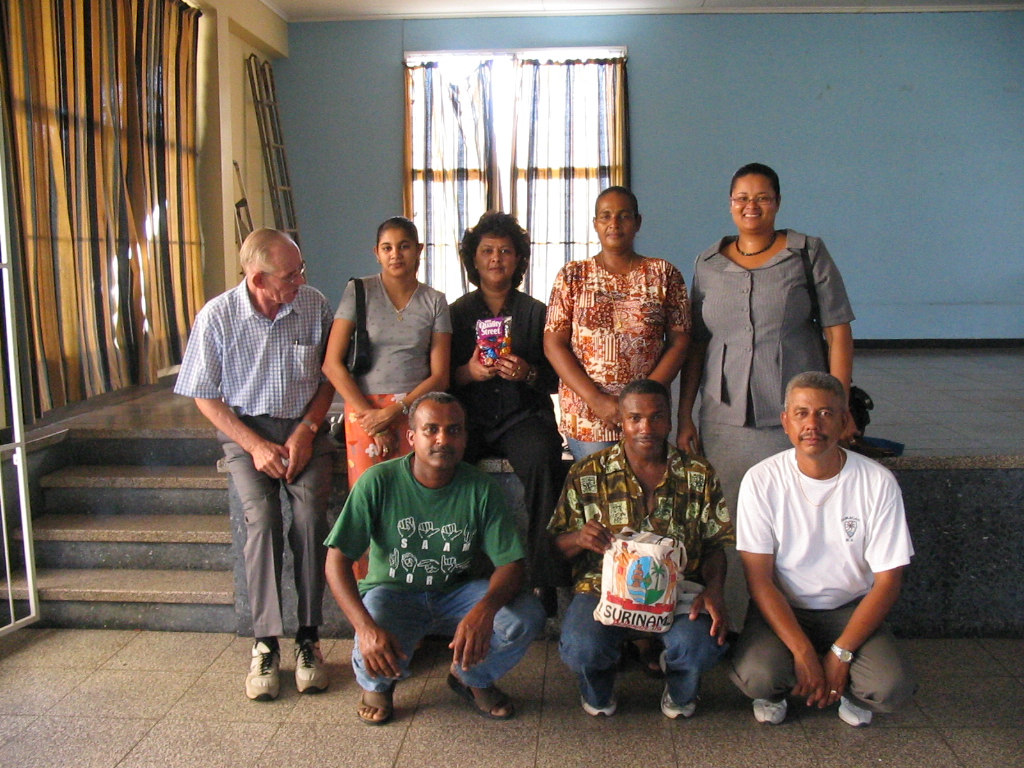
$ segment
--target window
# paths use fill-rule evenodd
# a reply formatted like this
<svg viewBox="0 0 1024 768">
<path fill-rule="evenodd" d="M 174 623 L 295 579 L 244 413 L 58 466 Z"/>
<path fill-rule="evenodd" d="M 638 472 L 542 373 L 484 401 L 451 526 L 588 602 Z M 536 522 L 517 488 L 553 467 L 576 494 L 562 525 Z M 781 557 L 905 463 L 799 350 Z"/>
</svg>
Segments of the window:
<svg viewBox="0 0 1024 768">
<path fill-rule="evenodd" d="M 570 260 L 584 258 L 599 248 L 591 223 L 596 196 L 612 184 L 628 184 L 628 138 L 624 49 L 572 49 L 565 51 L 526 51 L 496 54 L 413 54 L 406 57 L 407 111 L 406 209 L 416 223 L 426 247 L 420 277 L 453 300 L 469 289 L 457 253 L 462 234 L 488 209 L 512 213 L 531 234 L 531 264 L 521 289 L 546 302 L 557 271 Z"/>
</svg>

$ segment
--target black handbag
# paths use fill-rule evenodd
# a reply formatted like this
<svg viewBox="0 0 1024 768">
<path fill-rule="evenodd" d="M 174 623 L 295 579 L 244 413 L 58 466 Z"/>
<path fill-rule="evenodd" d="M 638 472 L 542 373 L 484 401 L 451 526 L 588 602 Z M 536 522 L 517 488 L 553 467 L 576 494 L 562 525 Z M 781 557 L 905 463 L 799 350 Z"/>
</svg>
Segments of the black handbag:
<svg viewBox="0 0 1024 768">
<path fill-rule="evenodd" d="M 364 287 L 361 278 L 350 278 L 349 282 L 354 284 L 356 303 L 356 322 L 350 340 L 345 362 L 346 367 L 352 376 L 362 376 L 371 369 L 371 357 L 370 340 L 366 325 L 366 308 Z"/>
</svg>

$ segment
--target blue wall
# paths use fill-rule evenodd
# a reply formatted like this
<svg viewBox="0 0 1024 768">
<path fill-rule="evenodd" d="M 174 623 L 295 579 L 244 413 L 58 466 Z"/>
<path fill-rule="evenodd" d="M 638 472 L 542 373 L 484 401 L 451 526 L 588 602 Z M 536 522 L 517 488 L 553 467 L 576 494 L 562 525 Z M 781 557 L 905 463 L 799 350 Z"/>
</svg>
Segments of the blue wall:
<svg viewBox="0 0 1024 768">
<path fill-rule="evenodd" d="M 744 15 L 651 15 L 293 24 L 289 29 L 290 58 L 275 65 L 303 245 L 313 281 L 336 303 L 346 277 L 376 271 L 371 252 L 376 224 L 402 208 L 403 54 L 408 51 L 597 45 L 627 45 L 633 181 L 645 217 L 637 250 L 671 260 L 690 278 L 695 255 L 732 228 L 727 201 L 728 178 L 739 165 L 756 159 L 774 166 L 782 178 L 783 204 L 777 223 L 823 237 L 843 272 L 858 318 L 853 327 L 857 338 L 1024 338 L 1024 61 L 1024 12 L 984 13 Z"/>
</svg>

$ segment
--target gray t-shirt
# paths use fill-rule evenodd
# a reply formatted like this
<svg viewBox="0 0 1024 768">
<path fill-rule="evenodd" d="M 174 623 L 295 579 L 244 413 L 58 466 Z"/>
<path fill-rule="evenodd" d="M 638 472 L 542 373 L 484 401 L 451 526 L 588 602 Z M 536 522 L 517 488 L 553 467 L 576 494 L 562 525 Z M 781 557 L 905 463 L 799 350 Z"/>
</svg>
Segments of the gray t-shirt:
<svg viewBox="0 0 1024 768">
<path fill-rule="evenodd" d="M 405 308 L 400 311 L 396 309 L 384 290 L 380 274 L 362 278 L 366 297 L 367 328 L 371 347 L 371 369 L 366 375 L 355 378 L 359 387 L 365 394 L 406 394 L 421 383 L 430 373 L 430 347 L 433 333 L 451 333 L 451 324 L 447 302 L 444 294 L 424 284 L 419 285 Z M 356 309 L 354 286 L 348 282 L 335 316 L 355 323 Z"/>
</svg>

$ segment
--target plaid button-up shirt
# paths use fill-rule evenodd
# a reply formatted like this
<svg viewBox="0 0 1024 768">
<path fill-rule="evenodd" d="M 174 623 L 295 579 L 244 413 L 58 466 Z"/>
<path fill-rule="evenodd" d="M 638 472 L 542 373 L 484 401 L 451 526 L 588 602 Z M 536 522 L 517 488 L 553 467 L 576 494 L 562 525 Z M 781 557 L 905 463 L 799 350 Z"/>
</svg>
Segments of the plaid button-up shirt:
<svg viewBox="0 0 1024 768">
<path fill-rule="evenodd" d="M 292 302 L 282 306 L 272 321 L 252 307 L 245 281 L 208 302 L 198 314 L 178 376 L 174 392 L 192 398 L 221 399 L 240 415 L 267 415 L 278 418 L 300 418 L 324 378 L 321 371 L 325 346 L 333 318 L 325 297 L 315 288 L 303 285 Z"/>
</svg>

